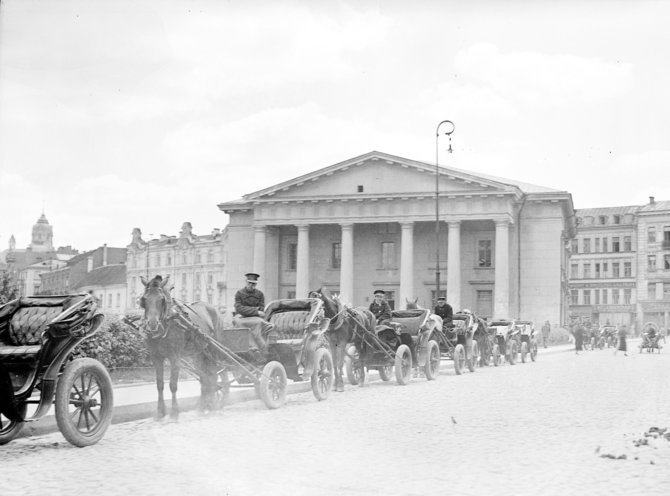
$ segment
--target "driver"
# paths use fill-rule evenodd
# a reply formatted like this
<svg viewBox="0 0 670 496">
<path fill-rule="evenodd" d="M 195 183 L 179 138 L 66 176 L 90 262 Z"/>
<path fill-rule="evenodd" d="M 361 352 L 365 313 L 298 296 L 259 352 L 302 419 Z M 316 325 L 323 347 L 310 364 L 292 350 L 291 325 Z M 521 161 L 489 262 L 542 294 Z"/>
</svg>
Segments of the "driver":
<svg viewBox="0 0 670 496">
<path fill-rule="evenodd" d="M 389 305 L 385 300 L 385 292 L 382 290 L 374 290 L 374 301 L 370 304 L 369 309 L 374 315 L 376 319 L 378 325 L 383 324 L 387 322 L 391 319 L 391 309 Z"/>
<path fill-rule="evenodd" d="M 268 351 L 268 344 L 262 335 L 269 333 L 273 325 L 266 321 L 264 312 L 265 304 L 264 294 L 256 288 L 260 275 L 251 272 L 246 274 L 246 286 L 235 293 L 235 310 L 234 325 L 250 329 L 252 338 L 258 349 L 262 352 Z"/>
</svg>

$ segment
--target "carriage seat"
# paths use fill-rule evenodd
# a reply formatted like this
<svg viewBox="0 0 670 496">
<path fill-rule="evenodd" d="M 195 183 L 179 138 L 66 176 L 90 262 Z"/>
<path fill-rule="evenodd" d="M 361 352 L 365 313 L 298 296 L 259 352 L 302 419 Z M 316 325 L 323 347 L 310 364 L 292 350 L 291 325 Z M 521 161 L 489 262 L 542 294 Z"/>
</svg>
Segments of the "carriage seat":
<svg viewBox="0 0 670 496">
<path fill-rule="evenodd" d="M 22 306 L 18 305 L 11 314 L 7 314 L 4 319 L 0 320 L 0 360 L 4 361 L 27 360 L 32 360 L 40 353 L 42 341 L 41 337 L 49 323 L 57 316 L 62 313 L 62 306 Z"/>
<path fill-rule="evenodd" d="M 279 342 L 296 346 L 301 344 L 308 326 L 317 320 L 322 311 L 322 302 L 317 299 L 310 298 L 301 300 L 277 300 L 268 304 L 265 309 L 266 319 L 274 326 L 273 330 L 276 334 Z"/>
<path fill-rule="evenodd" d="M 400 324 L 400 329 L 402 333 L 406 333 L 416 337 L 424 325 L 430 312 L 430 309 L 412 309 L 410 310 L 406 310 L 392 311 L 391 317 L 391 321 Z"/>
</svg>

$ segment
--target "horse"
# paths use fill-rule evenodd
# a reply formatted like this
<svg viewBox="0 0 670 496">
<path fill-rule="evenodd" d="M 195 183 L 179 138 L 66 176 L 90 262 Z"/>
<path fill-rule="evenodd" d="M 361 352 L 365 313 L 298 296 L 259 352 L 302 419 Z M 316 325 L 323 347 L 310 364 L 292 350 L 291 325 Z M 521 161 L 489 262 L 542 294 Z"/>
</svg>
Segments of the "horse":
<svg viewBox="0 0 670 496">
<path fill-rule="evenodd" d="M 310 297 L 316 297 L 321 299 L 324 305 L 324 316 L 330 319 L 330 324 L 326 333 L 334 363 L 335 374 L 334 389 L 339 392 L 344 391 L 343 372 L 344 361 L 347 345 L 352 342 L 357 334 L 367 331 L 375 332 L 376 319 L 370 310 L 364 307 L 352 308 L 342 303 L 339 298 L 331 296 L 326 288 L 322 288 L 310 292 Z"/>
<path fill-rule="evenodd" d="M 187 305 L 172 298 L 168 287 L 169 275 L 164 279 L 157 274 L 151 281 L 141 276 L 142 283 L 145 287 L 145 291 L 140 300 L 140 306 L 145 310 L 141 325 L 145 333 L 148 352 L 155 369 L 158 394 L 157 411 L 157 419 L 166 416 L 166 410 L 163 393 L 164 385 L 164 363 L 167 358 L 170 365 L 170 380 L 169 384 L 172 397 L 170 416 L 176 419 L 180 413 L 176 396 L 180 369 L 180 360 L 187 354 L 193 355 L 195 368 L 200 376 L 201 392 L 199 408 L 203 411 L 213 408 L 217 377 L 216 361 L 207 351 L 207 341 L 202 334 L 212 335 L 218 330 L 223 328 L 223 321 L 215 308 L 207 303 L 199 302 Z"/>
</svg>

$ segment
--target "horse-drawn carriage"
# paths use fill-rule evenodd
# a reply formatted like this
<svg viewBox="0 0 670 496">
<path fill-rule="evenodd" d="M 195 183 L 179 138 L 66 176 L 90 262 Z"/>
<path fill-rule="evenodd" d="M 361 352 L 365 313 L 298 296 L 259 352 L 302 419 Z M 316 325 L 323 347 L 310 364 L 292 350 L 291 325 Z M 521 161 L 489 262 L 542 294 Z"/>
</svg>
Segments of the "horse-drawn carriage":
<svg viewBox="0 0 670 496">
<path fill-rule="evenodd" d="M 602 325 L 599 332 L 599 336 L 598 347 L 600 348 L 609 347 L 607 348 L 616 346 L 618 330 L 617 326 L 613 325 Z"/>
<path fill-rule="evenodd" d="M 515 327 L 519 330 L 520 346 L 520 354 L 522 363 L 526 363 L 526 357 L 529 356 L 532 361 L 536 361 L 538 351 L 537 340 L 535 336 L 535 328 L 532 321 L 520 320 L 515 322 Z"/>
<path fill-rule="evenodd" d="M 460 375 L 466 365 L 470 372 L 474 372 L 476 367 L 480 365 L 481 356 L 480 343 L 482 339 L 487 339 L 487 332 L 485 324 L 473 314 L 466 310 L 453 315 L 451 326 L 445 326 L 441 329 L 436 329 L 432 338 L 438 343 L 441 354 L 447 358 L 454 360 L 454 368 L 457 375 Z"/>
<path fill-rule="evenodd" d="M 397 384 L 406 385 L 411 379 L 413 370 L 420 369 L 428 380 L 433 380 L 439 375 L 440 353 L 438 343 L 430 339 L 435 328 L 441 324 L 441 319 L 437 318 L 427 309 L 409 309 L 411 310 L 392 311 L 391 319 L 388 323 L 376 326 L 374 331 L 362 327 L 355 333 L 352 345 L 348 348 L 345 362 L 347 377 L 350 383 L 363 385 L 367 370 L 376 369 L 383 381 L 389 381 L 394 370 Z"/>
<path fill-rule="evenodd" d="M 653 322 L 648 322 L 650 323 L 645 324 L 642 330 L 641 336 L 642 340 L 639 347 L 641 354 L 644 349 L 649 353 L 652 353 L 657 350 L 660 353 L 662 346 L 660 343 L 661 335 L 659 327 Z"/>
<path fill-rule="evenodd" d="M 503 363 L 503 358 L 513 366 L 516 362 L 520 346 L 520 331 L 515 325 L 515 321 L 510 319 L 494 319 L 488 326 L 494 330 L 496 342 L 492 351 L 493 362 L 496 367 Z"/>
<path fill-rule="evenodd" d="M 33 296 L 14 300 L 0 307 L 0 444 L 7 443 L 16 437 L 26 422 L 37 420 L 46 414 L 55 402 L 55 415 L 58 427 L 68 442 L 80 447 L 94 444 L 103 437 L 111 421 L 113 410 L 113 394 L 110 376 L 102 364 L 91 358 L 70 359 L 72 352 L 77 345 L 94 334 L 104 318 L 97 310 L 96 302 L 91 295 Z"/>
</svg>

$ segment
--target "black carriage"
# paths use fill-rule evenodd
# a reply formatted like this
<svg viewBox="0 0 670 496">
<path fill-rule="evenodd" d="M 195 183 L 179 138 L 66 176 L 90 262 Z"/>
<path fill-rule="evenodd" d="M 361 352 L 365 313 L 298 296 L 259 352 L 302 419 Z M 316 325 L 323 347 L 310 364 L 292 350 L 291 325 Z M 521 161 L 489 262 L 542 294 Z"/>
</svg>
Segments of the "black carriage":
<svg viewBox="0 0 670 496">
<path fill-rule="evenodd" d="M 433 338 L 438 344 L 442 356 L 454 361 L 454 368 L 457 375 L 461 375 L 465 366 L 470 372 L 474 372 L 476 368 L 480 365 L 481 355 L 479 343 L 481 339 L 488 339 L 488 333 L 485 323 L 470 312 L 454 313 L 451 325 L 446 325 L 441 329 L 436 329 Z"/>
<path fill-rule="evenodd" d="M 519 341 L 520 345 L 519 350 L 522 364 L 526 362 L 529 356 L 532 362 L 536 361 L 538 350 L 537 340 L 535 334 L 535 328 L 532 321 L 522 320 L 517 320 L 515 323 L 515 327 L 518 331 Z"/>
<path fill-rule="evenodd" d="M 412 309 L 411 310 L 393 311 L 389 323 L 376 326 L 374 333 L 360 327 L 354 338 L 354 342 L 349 346 L 345 360 L 345 369 L 349 382 L 354 385 L 363 385 L 368 370 L 377 370 L 382 381 L 389 381 L 394 373 L 397 384 L 406 385 L 411 379 L 413 370 L 420 370 L 428 380 L 433 380 L 439 375 L 440 357 L 439 347 L 436 342 L 430 339 L 437 321 L 433 319 L 429 309 Z"/>
<path fill-rule="evenodd" d="M 0 307 L 0 419 L 0 444 L 4 444 L 15 438 L 26 423 L 43 418 L 54 403 L 57 426 L 65 438 L 74 445 L 82 447 L 97 443 L 104 435 L 111 421 L 113 412 L 113 392 L 110 375 L 101 363 L 91 358 L 72 358 L 72 352 L 79 343 L 95 334 L 104 317 L 98 312 L 94 298 L 87 294 L 61 296 L 35 296 L 20 298 Z"/>
<path fill-rule="evenodd" d="M 520 336 L 520 331 L 515 325 L 515 320 L 509 319 L 493 319 L 489 325 L 495 334 L 495 343 L 492 352 L 492 359 L 495 366 L 499 366 L 503 363 L 503 359 L 511 365 L 516 363 L 521 341 Z"/>
<path fill-rule="evenodd" d="M 641 342 L 639 346 L 640 354 L 645 350 L 649 353 L 653 353 L 655 351 L 661 352 L 662 345 L 660 343 L 661 334 L 658 326 L 654 322 L 649 322 L 643 326 L 641 337 Z"/>
</svg>

